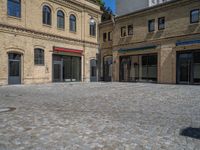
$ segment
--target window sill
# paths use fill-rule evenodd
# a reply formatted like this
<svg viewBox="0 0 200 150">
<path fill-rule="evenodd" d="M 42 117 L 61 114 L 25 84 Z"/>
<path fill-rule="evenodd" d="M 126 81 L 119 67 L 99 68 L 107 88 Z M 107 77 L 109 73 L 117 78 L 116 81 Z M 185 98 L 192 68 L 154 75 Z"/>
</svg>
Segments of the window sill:
<svg viewBox="0 0 200 150">
<path fill-rule="evenodd" d="M 21 21 L 23 19 L 21 17 L 17 17 L 8 15 L 7 17 L 11 19 L 13 19 Z"/>
<path fill-rule="evenodd" d="M 56 28 L 61 31 L 65 31 L 65 28 Z"/>
<path fill-rule="evenodd" d="M 126 36 L 128 37 L 133 37 L 133 34 L 129 35 Z"/>
<path fill-rule="evenodd" d="M 44 27 L 52 28 L 52 26 L 47 24 L 43 24 Z"/>
<path fill-rule="evenodd" d="M 198 25 L 199 24 L 199 20 L 198 22 L 190 22 L 191 27 L 193 25 Z"/>
<path fill-rule="evenodd" d="M 96 36 L 90 35 L 91 38 L 95 38 L 96 40 Z"/>
<path fill-rule="evenodd" d="M 122 37 L 121 35 L 120 39 L 123 39 L 127 37 L 128 36 L 124 36 Z"/>
<path fill-rule="evenodd" d="M 148 34 L 153 34 L 157 31 L 153 30 L 155 31 L 148 31 Z"/>
<path fill-rule="evenodd" d="M 45 67 L 45 65 L 43 64 L 39 65 L 41 64 L 34 64 L 35 67 Z"/>
<path fill-rule="evenodd" d="M 68 31 L 73 34 L 77 34 L 77 32 L 75 31 Z"/>
</svg>

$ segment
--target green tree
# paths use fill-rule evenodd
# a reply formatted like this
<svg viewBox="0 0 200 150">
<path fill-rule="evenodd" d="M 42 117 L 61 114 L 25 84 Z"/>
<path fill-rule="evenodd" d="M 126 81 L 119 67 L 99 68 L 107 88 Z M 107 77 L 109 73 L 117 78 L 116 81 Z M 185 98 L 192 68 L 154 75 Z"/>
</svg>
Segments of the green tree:
<svg viewBox="0 0 200 150">
<path fill-rule="evenodd" d="M 101 20 L 102 18 L 102 23 L 104 21 L 111 20 L 111 19 L 113 15 L 113 13 L 110 7 L 106 7 L 105 2 L 102 0 L 91 0 L 94 2 L 99 4 L 101 8 L 101 12 L 102 10 L 103 12 Z"/>
</svg>

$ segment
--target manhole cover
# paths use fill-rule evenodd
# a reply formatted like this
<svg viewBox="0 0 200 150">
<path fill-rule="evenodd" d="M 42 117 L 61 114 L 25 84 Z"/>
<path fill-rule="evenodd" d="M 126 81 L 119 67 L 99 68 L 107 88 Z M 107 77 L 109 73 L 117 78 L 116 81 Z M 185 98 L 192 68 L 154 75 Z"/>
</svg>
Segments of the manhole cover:
<svg viewBox="0 0 200 150">
<path fill-rule="evenodd" d="M 0 113 L 13 111 L 17 109 L 13 107 L 3 107 L 5 108 L 0 108 Z"/>
</svg>

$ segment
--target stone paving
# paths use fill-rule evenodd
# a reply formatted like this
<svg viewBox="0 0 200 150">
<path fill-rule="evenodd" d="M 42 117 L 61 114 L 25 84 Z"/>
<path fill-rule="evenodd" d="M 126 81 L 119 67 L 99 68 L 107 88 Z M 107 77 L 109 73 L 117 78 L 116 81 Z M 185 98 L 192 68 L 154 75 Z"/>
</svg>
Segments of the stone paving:
<svg viewBox="0 0 200 150">
<path fill-rule="evenodd" d="M 167 85 L 136 83 L 62 83 L 60 84 L 31 85 L 9 86 L 4 86 L 0 87 L 0 108 L 13 107 L 17 109 L 9 112 L 0 112 L 0 150 L 200 150 L 200 140 L 179 135 L 181 130 L 188 127 L 200 128 L 200 86 L 172 85 Z"/>
</svg>

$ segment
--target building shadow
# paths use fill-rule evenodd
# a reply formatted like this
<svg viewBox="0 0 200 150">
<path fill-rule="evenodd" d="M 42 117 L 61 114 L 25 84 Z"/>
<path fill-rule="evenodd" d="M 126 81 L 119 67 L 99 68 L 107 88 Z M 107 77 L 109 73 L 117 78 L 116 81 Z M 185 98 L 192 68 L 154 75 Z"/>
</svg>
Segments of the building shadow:
<svg viewBox="0 0 200 150">
<path fill-rule="evenodd" d="M 188 127 L 186 128 L 185 128 L 180 131 L 180 135 L 183 136 L 192 138 L 200 140 L 200 128 L 196 128 Z"/>
</svg>

